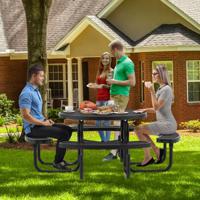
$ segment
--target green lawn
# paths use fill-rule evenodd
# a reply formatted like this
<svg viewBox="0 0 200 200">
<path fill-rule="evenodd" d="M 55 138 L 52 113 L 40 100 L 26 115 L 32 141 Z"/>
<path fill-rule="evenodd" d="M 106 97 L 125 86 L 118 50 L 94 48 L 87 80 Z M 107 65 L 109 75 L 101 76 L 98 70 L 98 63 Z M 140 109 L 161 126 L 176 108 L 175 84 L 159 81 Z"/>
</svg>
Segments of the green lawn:
<svg viewBox="0 0 200 200">
<path fill-rule="evenodd" d="M 66 200 L 81 199 L 85 200 L 94 199 L 112 199 L 117 200 L 130 199 L 139 200 L 164 199 L 168 200 L 173 199 L 178 199 L 182 200 L 189 199 L 193 200 L 200 199 L 200 141 L 200 137 L 182 136 L 181 142 L 175 144 L 174 163 L 173 167 L 170 172 L 156 174 L 150 173 L 146 174 L 142 173 L 132 174 L 130 179 L 126 180 L 123 175 L 121 163 L 118 160 L 104 164 L 101 160 L 108 151 L 86 151 L 84 159 L 85 164 L 84 169 L 85 171 L 84 180 L 80 181 L 78 172 L 68 174 L 66 173 L 55 174 L 37 173 L 33 167 L 33 162 L 32 151 L 24 150 L 16 150 L 0 149 L 0 199 L 2 200 L 6 199 L 21 200 L 25 199 L 29 200 L 33 199 Z M 49 160 L 53 159 L 54 152 L 50 150 L 46 150 L 43 154 L 46 159 Z M 136 160 L 141 160 L 142 156 L 141 150 L 133 151 L 131 156 L 138 159 Z M 70 151 L 67 156 L 70 159 L 75 158 L 76 154 L 74 151 Z M 96 135 L 91 137 L 97 137 Z"/>
</svg>

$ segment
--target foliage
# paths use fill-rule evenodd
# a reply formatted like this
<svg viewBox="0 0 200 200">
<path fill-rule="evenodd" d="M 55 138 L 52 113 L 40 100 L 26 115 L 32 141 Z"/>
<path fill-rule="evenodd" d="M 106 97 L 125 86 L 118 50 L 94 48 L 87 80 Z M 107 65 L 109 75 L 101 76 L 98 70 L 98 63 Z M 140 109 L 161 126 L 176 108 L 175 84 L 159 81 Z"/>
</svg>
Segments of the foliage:
<svg viewBox="0 0 200 200">
<path fill-rule="evenodd" d="M 20 133 L 19 135 L 20 130 L 18 126 L 15 127 L 17 128 L 10 128 L 6 127 L 7 136 L 6 141 L 7 142 L 12 144 L 16 143 L 21 142 L 20 139 Z"/>
<path fill-rule="evenodd" d="M 60 109 L 54 109 L 50 108 L 52 109 L 48 109 L 48 118 L 54 120 L 55 121 L 59 121 L 60 120 L 59 115 Z"/>
<path fill-rule="evenodd" d="M 21 116 L 20 115 L 16 115 L 16 123 L 18 126 L 22 126 L 23 125 L 23 121 Z"/>
<path fill-rule="evenodd" d="M 187 129 L 193 132 L 195 132 L 200 131 L 200 120 L 198 119 L 196 120 L 191 120 L 186 122 L 182 122 L 180 123 L 180 127 L 185 128 L 183 129 Z"/>
<path fill-rule="evenodd" d="M 7 117 L 12 114 L 12 108 L 14 101 L 8 99 L 6 95 L 7 94 L 0 94 L 0 115 L 4 117 Z"/>
<path fill-rule="evenodd" d="M 1 117 L 0 115 L 0 126 L 1 126 L 5 125 L 5 121 L 6 122 L 4 117 Z"/>
</svg>

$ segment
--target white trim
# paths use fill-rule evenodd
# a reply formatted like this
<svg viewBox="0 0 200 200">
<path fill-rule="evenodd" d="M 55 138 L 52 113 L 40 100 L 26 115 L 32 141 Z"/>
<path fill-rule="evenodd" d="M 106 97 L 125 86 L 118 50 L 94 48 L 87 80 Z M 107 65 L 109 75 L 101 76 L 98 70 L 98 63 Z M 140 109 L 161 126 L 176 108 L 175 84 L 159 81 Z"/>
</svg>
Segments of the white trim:
<svg viewBox="0 0 200 200">
<path fill-rule="evenodd" d="M 195 104 L 199 104 L 200 102 L 200 101 L 189 101 L 189 96 L 188 93 L 189 95 L 188 86 L 188 62 L 190 61 L 194 61 L 192 62 L 196 61 L 200 61 L 200 60 L 186 60 L 186 81 L 187 95 L 187 103 L 192 105 Z M 195 82 L 200 82 L 200 80 L 198 81 L 194 81 Z M 190 81 L 190 82 L 194 82 L 192 81 Z"/>
<path fill-rule="evenodd" d="M 0 57 L 9 57 L 11 55 L 8 53 L 4 52 L 0 52 Z"/>
<path fill-rule="evenodd" d="M 163 52 L 168 51 L 200 51 L 200 45 L 198 46 L 168 46 L 162 47 L 164 46 L 150 47 L 137 47 L 133 48 L 133 52 L 132 53 L 148 52 L 161 52 L 165 51 Z"/>
<path fill-rule="evenodd" d="M 97 16 L 100 18 L 104 18 L 108 17 L 108 15 L 112 13 L 124 0 L 113 0 L 101 11 L 100 12 Z"/>
<path fill-rule="evenodd" d="M 54 47 L 53 51 L 55 51 L 63 46 L 63 45 L 68 44 L 69 44 L 70 47 L 70 43 L 71 44 L 88 26 L 91 26 L 97 31 L 110 41 L 111 41 L 116 38 L 112 36 L 107 32 L 96 24 L 96 23 L 86 16 L 86 17 L 81 20 L 81 22 L 76 25 L 61 41 Z M 131 48 L 126 48 L 126 53 L 132 53 L 133 51 L 133 49 Z"/>
<path fill-rule="evenodd" d="M 47 51 L 47 59 L 66 59 L 66 56 L 69 50 L 65 51 Z M 18 52 L 10 53 L 9 55 L 11 60 L 27 60 L 28 58 L 28 56 L 27 51 L 22 51 L 24 52 L 20 51 L 22 52 Z"/>
<path fill-rule="evenodd" d="M 65 37 L 57 44 L 53 50 L 56 50 L 60 48 L 64 45 L 68 43 L 72 43 L 89 25 L 91 26 L 96 30 L 99 32 L 109 40 L 112 41 L 114 38 L 107 33 L 106 31 L 99 27 L 99 26 L 86 16 L 86 17 L 82 19 L 84 20 L 80 20 L 82 21 L 76 25 Z"/>
<path fill-rule="evenodd" d="M 60 48 L 65 44 L 70 43 L 70 41 L 73 41 L 89 24 L 89 22 L 87 21 L 89 21 L 87 17 L 84 18 L 69 32 L 64 38 L 59 41 L 57 45 L 53 48 L 54 51 Z M 79 29 L 79 31 L 76 30 Z"/>
<path fill-rule="evenodd" d="M 167 0 L 159 0 L 162 2 L 178 14 L 186 20 L 195 27 L 200 30 L 200 24 L 197 22 L 192 18 L 180 9 L 177 7 L 172 3 Z"/>
</svg>

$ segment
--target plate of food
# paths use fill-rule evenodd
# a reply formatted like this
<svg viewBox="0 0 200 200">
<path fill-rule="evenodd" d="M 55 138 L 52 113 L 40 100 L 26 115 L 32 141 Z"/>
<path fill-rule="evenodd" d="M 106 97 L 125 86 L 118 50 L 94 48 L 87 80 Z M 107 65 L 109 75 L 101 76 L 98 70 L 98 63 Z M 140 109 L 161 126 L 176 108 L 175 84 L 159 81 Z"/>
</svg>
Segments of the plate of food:
<svg viewBox="0 0 200 200">
<path fill-rule="evenodd" d="M 86 85 L 88 86 L 86 87 L 91 88 L 95 88 L 93 89 L 97 88 L 101 88 L 103 86 L 96 84 L 98 83 L 90 83 Z"/>
<path fill-rule="evenodd" d="M 105 111 L 101 111 L 97 110 L 93 113 L 100 115 L 108 115 L 113 114 L 113 112 Z"/>
<path fill-rule="evenodd" d="M 126 111 L 122 112 L 112 112 L 115 114 L 128 114 L 128 112 Z"/>
<path fill-rule="evenodd" d="M 137 113 L 138 113 L 138 114 L 147 112 L 143 110 L 136 110 L 132 112 Z"/>
<path fill-rule="evenodd" d="M 96 113 L 94 112 L 96 111 L 91 108 L 82 108 L 84 109 L 80 109 L 80 113 L 85 114 L 91 114 Z"/>
<path fill-rule="evenodd" d="M 97 107 L 97 111 L 96 109 L 95 114 L 106 115 L 114 113 L 113 112 L 112 106 L 100 106 L 102 107 Z"/>
</svg>

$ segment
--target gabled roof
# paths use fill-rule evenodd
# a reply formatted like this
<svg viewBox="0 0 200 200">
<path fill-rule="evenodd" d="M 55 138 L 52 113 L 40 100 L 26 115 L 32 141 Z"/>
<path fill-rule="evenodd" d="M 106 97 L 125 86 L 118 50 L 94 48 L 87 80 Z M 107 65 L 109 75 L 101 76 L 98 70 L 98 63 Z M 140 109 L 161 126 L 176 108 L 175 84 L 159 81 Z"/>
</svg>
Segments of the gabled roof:
<svg viewBox="0 0 200 200">
<path fill-rule="evenodd" d="M 0 52 L 6 51 L 4 50 L 7 49 L 7 43 L 4 30 L 2 18 L 1 13 L 0 14 Z"/>
<path fill-rule="evenodd" d="M 47 48 L 49 50 L 63 48 L 59 44 L 63 42 L 66 38 L 82 21 L 86 17 L 89 22 L 100 31 L 109 39 L 120 39 L 127 48 L 132 48 L 135 43 L 114 26 L 104 19 L 99 19 L 96 15 L 100 12 L 105 14 L 119 6 L 124 0 L 94 0 L 96 1 L 88 0 L 54 0 L 50 12 L 48 23 Z M 27 39 L 25 15 L 21 0 L 0 0 L 0 52 L 4 52 L 9 49 L 13 49 L 16 51 L 27 51 Z M 162 44 L 168 46 L 172 40 L 174 45 L 179 44 L 196 46 L 195 45 L 199 44 L 198 39 L 199 35 L 184 27 L 171 25 L 164 25 L 150 34 L 145 39 L 140 41 L 136 46 L 143 45 L 157 46 Z M 200 29 L 200 0 L 160 0 L 189 21 L 191 24 Z M 161 31 L 165 32 L 164 35 L 158 33 Z M 173 27 L 178 32 L 172 32 Z M 63 44 L 67 46 L 67 43 Z"/>
<path fill-rule="evenodd" d="M 107 21 L 103 19 L 100 19 L 96 16 L 92 15 L 88 15 L 76 26 L 65 36 L 66 37 L 57 44 L 59 45 L 56 45 L 55 50 L 57 50 L 61 48 L 65 45 L 69 43 L 72 43 L 76 37 L 90 25 L 91 26 L 96 30 L 100 32 L 103 35 L 109 40 L 111 41 L 115 39 L 116 39 L 120 40 L 127 49 L 131 49 L 132 47 L 132 41 L 126 36 L 116 28 Z"/>
<path fill-rule="evenodd" d="M 160 26 L 150 33 L 137 42 L 137 45 L 136 43 L 135 48 L 142 47 L 171 47 L 176 46 L 176 47 L 180 46 L 199 47 L 200 45 L 200 35 L 195 32 L 192 31 L 184 26 L 180 24 L 165 24 Z"/>
<path fill-rule="evenodd" d="M 96 15 L 112 0 L 97 0 L 93 1 L 89 0 L 54 0 L 51 8 L 48 23 L 47 48 L 47 49 L 51 49 L 78 23 L 87 15 Z M 26 26 L 25 15 L 23 7 L 21 0 L 0 0 L 0 41 L 1 50 L 4 51 L 7 49 L 14 49 L 17 51 L 27 51 L 27 37 Z M 1 21 L 2 17 L 2 23 Z"/>
<path fill-rule="evenodd" d="M 200 0 L 167 0 L 170 2 L 179 9 L 181 10 L 191 18 L 197 22 L 199 25 L 200 23 Z"/>
</svg>

